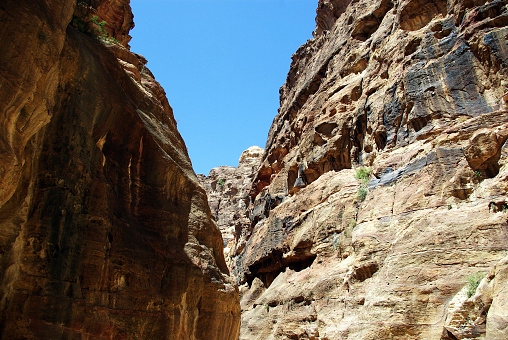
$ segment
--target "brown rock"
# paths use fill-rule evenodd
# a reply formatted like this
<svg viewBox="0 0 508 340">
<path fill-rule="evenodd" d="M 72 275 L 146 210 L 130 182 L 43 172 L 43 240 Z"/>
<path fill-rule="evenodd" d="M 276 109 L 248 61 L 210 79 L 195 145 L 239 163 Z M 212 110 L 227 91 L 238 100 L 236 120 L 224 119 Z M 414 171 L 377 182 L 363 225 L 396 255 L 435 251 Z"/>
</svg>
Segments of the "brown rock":
<svg viewBox="0 0 508 340">
<path fill-rule="evenodd" d="M 74 12 L 73 20 L 73 24 L 76 28 L 83 29 L 84 27 L 89 30 L 99 29 L 89 22 L 95 15 L 98 22 L 104 22 L 104 33 L 110 37 L 115 39 L 114 41 L 123 46 L 129 48 L 128 44 L 131 39 L 129 32 L 134 27 L 133 16 L 130 5 L 130 0 L 78 0 L 76 8 Z"/>
<path fill-rule="evenodd" d="M 130 6 L 130 0 L 100 0 L 100 4 L 96 6 L 97 10 L 96 12 L 100 19 L 106 22 L 105 29 L 110 36 L 115 38 L 121 45 L 128 47 L 128 44 L 131 39 L 129 33 L 132 28 L 134 28 L 133 15 Z"/>
<path fill-rule="evenodd" d="M 487 315 L 486 326 L 486 339 L 489 340 L 508 338 L 508 291 L 507 287 L 508 277 L 508 258 L 503 258 L 491 272 L 488 278 L 494 277 L 488 282 L 490 295 L 488 301 L 492 301 Z"/>
<path fill-rule="evenodd" d="M 5 1 L 0 4 L 1 31 L 0 70 L 0 209 L 0 332 L 3 339 L 112 338 L 119 339 L 236 339 L 239 331 L 239 312 L 238 290 L 229 276 L 222 250 L 222 240 L 206 201 L 206 194 L 198 182 L 163 91 L 145 66 L 146 60 L 122 47 L 103 43 L 79 31 L 70 25 L 77 1 Z M 106 1 L 94 8 L 115 23 L 115 32 L 126 39 L 130 9 L 127 1 L 112 1 L 108 10 Z"/>
<path fill-rule="evenodd" d="M 508 89 L 505 79 L 508 75 L 507 10 L 506 1 L 412 1 L 319 1 L 315 37 L 299 48 L 293 56 L 289 74 L 281 91 L 281 106 L 269 132 L 264 156 L 250 191 L 253 203 L 249 215 L 251 222 L 242 233 L 248 239 L 239 241 L 241 252 L 232 258 L 234 272 L 241 284 L 242 318 L 241 339 L 446 339 L 446 311 L 471 274 L 487 271 L 507 254 L 508 173 L 507 113 L 502 101 Z M 503 293 L 499 293 L 499 307 L 495 313 L 462 333 L 480 337 L 503 328 L 504 318 Z M 356 177 L 360 168 L 371 168 L 362 176 Z M 499 287 L 507 281 L 500 274 Z"/>
<path fill-rule="evenodd" d="M 472 169 L 485 171 L 489 177 L 495 176 L 499 170 L 498 161 L 500 155 L 502 143 L 506 140 L 506 136 L 503 140 L 498 140 L 498 137 L 496 133 L 490 129 L 481 129 L 472 136 L 468 144 L 464 150 L 464 153 L 468 162 Z"/>
<path fill-rule="evenodd" d="M 479 281 L 482 274 L 470 277 L 469 281 L 459 293 L 453 298 L 448 307 L 442 339 L 489 339 L 496 340 L 508 338 L 508 312 L 506 283 L 508 280 L 508 259 L 506 256 L 494 266 L 485 276 L 483 280 Z M 480 282 L 475 290 L 471 282 Z"/>
<path fill-rule="evenodd" d="M 319 0 L 318 5 L 316 12 L 316 28 L 313 33 L 314 37 L 318 36 L 331 29 L 337 19 L 345 10 L 351 1 L 352 0 Z"/>
<path fill-rule="evenodd" d="M 249 236 L 241 233 L 248 231 L 250 221 L 247 214 L 250 202 L 248 194 L 251 184 L 254 175 L 258 169 L 264 150 L 256 146 L 252 146 L 243 152 L 240 157 L 238 166 L 236 168 L 225 166 L 213 168 L 207 176 L 200 175 L 199 178 L 207 193 L 208 198 L 208 202 L 211 208 L 212 214 L 215 218 L 218 226 L 221 231 L 224 243 L 226 260 L 231 269 L 235 267 L 235 263 L 229 263 L 230 257 L 238 253 L 244 245 L 245 239 Z M 235 237 L 239 241 L 229 244 L 231 240 L 234 241 Z"/>
</svg>

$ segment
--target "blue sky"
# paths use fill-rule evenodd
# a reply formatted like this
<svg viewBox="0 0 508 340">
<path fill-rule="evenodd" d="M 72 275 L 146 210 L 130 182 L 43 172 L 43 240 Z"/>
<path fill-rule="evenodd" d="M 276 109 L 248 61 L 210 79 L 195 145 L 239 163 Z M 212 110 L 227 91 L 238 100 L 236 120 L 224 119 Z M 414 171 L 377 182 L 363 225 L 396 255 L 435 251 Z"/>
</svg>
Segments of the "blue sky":
<svg viewBox="0 0 508 340">
<path fill-rule="evenodd" d="M 134 17 L 135 27 L 132 31 L 131 50 L 148 58 L 148 66 L 165 90 L 178 124 L 178 128 L 186 143 L 195 172 L 207 174 L 211 168 L 223 165 L 237 166 L 242 151 L 255 144 L 264 148 L 269 128 L 279 108 L 279 89 L 285 81 L 291 61 L 291 55 L 308 39 L 312 38 L 317 0 L 131 0 Z"/>
</svg>

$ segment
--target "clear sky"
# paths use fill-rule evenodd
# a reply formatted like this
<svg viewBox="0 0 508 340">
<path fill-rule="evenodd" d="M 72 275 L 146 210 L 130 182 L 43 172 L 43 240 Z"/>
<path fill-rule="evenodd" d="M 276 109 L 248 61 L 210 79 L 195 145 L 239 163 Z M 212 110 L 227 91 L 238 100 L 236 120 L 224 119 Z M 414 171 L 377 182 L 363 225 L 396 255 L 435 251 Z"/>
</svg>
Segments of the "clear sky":
<svg viewBox="0 0 508 340">
<path fill-rule="evenodd" d="M 317 0 L 131 0 L 134 17 L 135 27 L 132 31 L 131 50 L 144 56 L 149 60 L 147 65 L 164 88 L 178 124 L 178 128 L 186 143 L 195 172 L 207 175 L 211 168 L 223 165 L 237 166 L 242 151 L 253 145 L 265 146 L 268 131 L 279 106 L 279 88 L 284 84 L 291 61 L 291 55 L 308 39 L 312 38 Z"/>
</svg>

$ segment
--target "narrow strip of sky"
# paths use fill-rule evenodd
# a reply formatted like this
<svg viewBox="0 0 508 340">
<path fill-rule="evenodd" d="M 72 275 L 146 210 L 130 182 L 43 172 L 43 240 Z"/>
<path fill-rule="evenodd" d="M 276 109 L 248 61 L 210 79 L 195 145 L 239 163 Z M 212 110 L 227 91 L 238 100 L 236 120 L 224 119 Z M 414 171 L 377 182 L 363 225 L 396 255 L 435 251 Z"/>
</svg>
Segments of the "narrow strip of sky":
<svg viewBox="0 0 508 340">
<path fill-rule="evenodd" d="M 130 0 L 136 26 L 132 32 L 131 51 L 145 55 L 149 62 L 148 66 L 165 90 L 178 124 L 178 128 L 186 143 L 195 172 L 207 174 L 211 168 L 223 165 L 237 166 L 239 157 L 242 151 L 253 145 L 264 146 L 269 128 L 279 106 L 279 89 L 285 81 L 293 53 L 312 36 L 317 0 Z"/>
</svg>

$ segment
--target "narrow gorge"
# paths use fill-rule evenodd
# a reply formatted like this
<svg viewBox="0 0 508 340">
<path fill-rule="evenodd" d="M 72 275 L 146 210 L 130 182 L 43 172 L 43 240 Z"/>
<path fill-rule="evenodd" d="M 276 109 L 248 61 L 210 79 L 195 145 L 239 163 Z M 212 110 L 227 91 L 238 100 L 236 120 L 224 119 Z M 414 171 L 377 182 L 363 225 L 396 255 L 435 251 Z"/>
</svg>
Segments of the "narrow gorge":
<svg viewBox="0 0 508 340">
<path fill-rule="evenodd" d="M 285 84 L 280 88 L 280 106 L 271 126 L 264 149 L 253 146 L 240 155 L 238 167 L 214 167 L 207 176 L 195 174 L 165 93 L 142 56 L 129 50 L 129 32 L 135 24 L 128 0 L 1 0 L 0 5 L 0 303 L 0 339 L 222 339 L 405 340 L 508 339 L 508 0 L 318 0 L 314 36 L 294 53 Z"/>
</svg>

